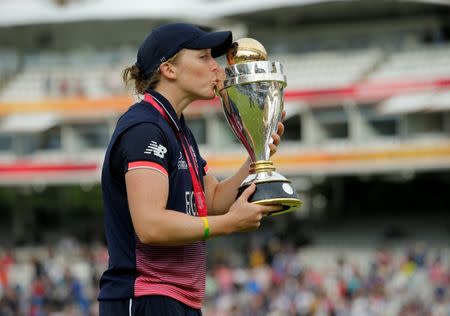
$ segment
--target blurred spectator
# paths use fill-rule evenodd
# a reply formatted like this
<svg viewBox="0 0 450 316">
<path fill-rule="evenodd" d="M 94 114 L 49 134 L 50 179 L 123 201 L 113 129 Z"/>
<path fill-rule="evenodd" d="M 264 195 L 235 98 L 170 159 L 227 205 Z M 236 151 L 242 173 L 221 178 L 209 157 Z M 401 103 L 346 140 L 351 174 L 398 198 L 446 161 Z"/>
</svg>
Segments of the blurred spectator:
<svg viewBox="0 0 450 316">
<path fill-rule="evenodd" d="M 250 250 L 219 257 L 208 273 L 206 288 L 206 298 L 203 310 L 203 316 L 406 316 L 450 316 L 450 248 L 431 253 L 421 244 L 395 252 L 386 247 L 374 250 L 366 262 L 354 260 L 351 250 L 337 258 L 335 263 L 317 265 L 308 265 L 303 262 L 303 250 L 275 239 L 260 247 L 250 246 Z M 23 253 L 18 261 L 13 253 L 20 250 L 3 251 L 0 260 L 2 274 L 0 292 L 0 316 L 94 316 L 98 314 L 97 297 L 99 274 L 108 262 L 106 248 L 100 244 L 80 245 L 74 238 L 62 238 L 55 247 L 36 247 L 28 250 L 28 258 L 32 258 L 31 264 L 25 261 Z M 26 265 L 32 266 L 30 280 L 23 286 L 8 273 Z M 241 260 L 231 259 L 240 255 Z"/>
</svg>

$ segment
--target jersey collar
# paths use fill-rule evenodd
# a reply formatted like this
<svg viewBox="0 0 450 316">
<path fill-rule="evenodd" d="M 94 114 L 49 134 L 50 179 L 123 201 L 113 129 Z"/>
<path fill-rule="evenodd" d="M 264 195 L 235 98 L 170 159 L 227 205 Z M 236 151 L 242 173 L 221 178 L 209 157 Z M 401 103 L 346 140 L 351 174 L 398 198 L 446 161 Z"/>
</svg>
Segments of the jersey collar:
<svg viewBox="0 0 450 316">
<path fill-rule="evenodd" d="M 184 118 L 182 113 L 179 119 L 173 107 L 170 103 L 164 96 L 157 92 L 149 89 L 149 90 L 145 91 L 150 94 L 157 103 L 162 107 L 175 127 L 176 127 L 177 131 L 181 131 L 183 129 L 184 123 Z"/>
</svg>

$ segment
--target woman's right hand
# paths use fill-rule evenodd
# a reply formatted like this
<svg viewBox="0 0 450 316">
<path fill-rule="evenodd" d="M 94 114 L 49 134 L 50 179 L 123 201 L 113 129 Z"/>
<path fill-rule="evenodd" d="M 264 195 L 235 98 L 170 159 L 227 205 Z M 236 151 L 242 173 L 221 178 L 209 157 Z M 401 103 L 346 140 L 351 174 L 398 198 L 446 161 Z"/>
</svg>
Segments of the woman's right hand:
<svg viewBox="0 0 450 316">
<path fill-rule="evenodd" d="M 268 214 L 275 211 L 279 211 L 283 208 L 279 205 L 260 205 L 248 202 L 249 197 L 256 191 L 256 186 L 253 182 L 248 188 L 244 190 L 240 197 L 231 205 L 230 209 L 226 215 L 224 215 L 228 217 L 231 228 L 233 232 L 244 232 L 256 230 L 260 227 L 260 223 L 263 217 Z"/>
</svg>

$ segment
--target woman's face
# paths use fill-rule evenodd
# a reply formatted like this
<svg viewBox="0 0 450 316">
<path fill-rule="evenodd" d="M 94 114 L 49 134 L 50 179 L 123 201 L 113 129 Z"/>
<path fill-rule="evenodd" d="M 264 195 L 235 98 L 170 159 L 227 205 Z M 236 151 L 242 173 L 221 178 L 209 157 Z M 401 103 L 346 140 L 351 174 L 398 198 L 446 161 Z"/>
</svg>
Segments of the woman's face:
<svg viewBox="0 0 450 316">
<path fill-rule="evenodd" d="M 175 64 L 176 74 L 176 80 L 180 87 L 182 89 L 193 97 L 193 99 L 211 99 L 215 97 L 215 89 L 217 85 L 219 85 L 224 78 L 224 72 L 213 57 L 211 55 L 211 49 L 203 49 L 199 50 L 183 49 L 179 54 Z"/>
</svg>

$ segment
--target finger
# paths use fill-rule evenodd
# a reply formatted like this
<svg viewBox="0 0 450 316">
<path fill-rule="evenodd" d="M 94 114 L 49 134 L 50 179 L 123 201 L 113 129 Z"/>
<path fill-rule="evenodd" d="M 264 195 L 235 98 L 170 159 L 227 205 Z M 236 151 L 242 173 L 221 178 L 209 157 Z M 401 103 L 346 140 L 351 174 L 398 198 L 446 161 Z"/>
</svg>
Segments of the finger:
<svg viewBox="0 0 450 316">
<path fill-rule="evenodd" d="M 249 197 L 254 193 L 256 189 L 256 186 L 253 182 L 249 187 L 244 190 L 239 199 L 241 199 L 245 201 L 248 201 Z"/>
<path fill-rule="evenodd" d="M 269 144 L 270 154 L 271 155 L 275 154 L 277 151 L 277 146 L 273 144 Z"/>
<path fill-rule="evenodd" d="M 284 109 L 282 112 L 281 118 L 281 122 L 283 122 L 286 116 L 286 112 Z"/>
<path fill-rule="evenodd" d="M 261 205 L 261 213 L 265 215 L 269 214 L 270 213 L 283 210 L 283 206 L 281 205 Z"/>
<path fill-rule="evenodd" d="M 283 123 L 279 122 L 277 126 L 277 134 L 281 137 L 284 133 L 285 128 Z"/>
<path fill-rule="evenodd" d="M 274 146 L 278 146 L 278 145 L 280 141 L 280 137 L 279 135 L 274 133 L 273 135 L 272 133 L 272 137 L 273 141 L 272 144 L 276 145 Z"/>
</svg>

